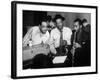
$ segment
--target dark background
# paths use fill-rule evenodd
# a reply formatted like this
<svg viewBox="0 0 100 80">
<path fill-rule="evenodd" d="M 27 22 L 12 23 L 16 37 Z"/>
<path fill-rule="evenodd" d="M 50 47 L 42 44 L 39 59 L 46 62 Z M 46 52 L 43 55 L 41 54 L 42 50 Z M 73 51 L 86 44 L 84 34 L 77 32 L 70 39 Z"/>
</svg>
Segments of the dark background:
<svg viewBox="0 0 100 80">
<path fill-rule="evenodd" d="M 64 25 L 71 28 L 72 30 L 73 25 L 73 21 L 77 18 L 84 19 L 82 18 L 86 18 L 89 24 L 91 24 L 91 14 L 89 13 L 79 13 L 75 12 L 77 13 L 67 12 L 54 12 L 50 11 L 52 12 L 42 11 L 37 11 L 23 10 L 23 38 L 24 36 L 30 27 L 34 26 L 38 26 L 41 20 L 48 15 L 51 15 L 53 19 L 56 14 L 60 14 L 64 17 L 65 17 L 66 20 L 64 21 Z"/>
<path fill-rule="evenodd" d="M 43 17 L 47 16 L 47 12 L 43 11 L 45 12 L 41 11 L 23 11 L 23 36 L 24 36 L 30 27 L 39 25 L 39 24 Z"/>
</svg>

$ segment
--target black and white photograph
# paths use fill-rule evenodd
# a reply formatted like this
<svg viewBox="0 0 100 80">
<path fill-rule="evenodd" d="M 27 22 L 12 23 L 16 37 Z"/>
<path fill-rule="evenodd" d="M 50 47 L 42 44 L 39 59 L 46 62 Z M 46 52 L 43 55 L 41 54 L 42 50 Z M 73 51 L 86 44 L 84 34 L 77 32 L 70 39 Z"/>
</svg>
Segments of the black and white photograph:
<svg viewBox="0 0 100 80">
<path fill-rule="evenodd" d="M 96 73 L 97 71 L 97 61 L 96 42 L 96 38 L 97 32 L 96 34 L 97 24 L 97 15 L 96 10 L 97 12 L 97 7 L 95 6 L 68 5 L 60 4 L 50 4 L 42 3 L 22 2 L 18 2 L 14 1 L 16 2 L 12 2 L 12 28 L 13 32 L 12 36 L 13 40 L 12 53 L 12 60 L 13 58 L 12 65 L 13 69 L 12 70 L 12 76 L 13 78 L 32 77 L 40 77 L 65 75 L 82 74 Z"/>
<path fill-rule="evenodd" d="M 87 66 L 91 66 L 91 62 L 90 57 L 91 57 L 90 52 L 91 48 L 90 47 L 91 38 L 90 40 L 91 30 L 90 31 L 91 26 L 91 14 L 87 13 L 80 13 L 62 12 L 54 12 L 36 11 L 23 11 L 23 55 L 22 53 L 23 59 L 23 69 L 34 68 L 44 68 L 65 67 L 70 67 Z"/>
</svg>

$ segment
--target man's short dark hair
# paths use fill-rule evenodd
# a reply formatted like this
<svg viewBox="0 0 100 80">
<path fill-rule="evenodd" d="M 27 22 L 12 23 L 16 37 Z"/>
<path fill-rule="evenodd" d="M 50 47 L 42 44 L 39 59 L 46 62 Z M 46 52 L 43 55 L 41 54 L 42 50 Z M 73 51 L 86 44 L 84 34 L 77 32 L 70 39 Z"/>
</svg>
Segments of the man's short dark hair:
<svg viewBox="0 0 100 80">
<path fill-rule="evenodd" d="M 87 20 L 87 19 L 84 18 L 82 21 L 82 24 L 88 21 Z"/>
<path fill-rule="evenodd" d="M 42 22 L 47 22 L 47 17 L 43 18 L 42 18 L 39 23 L 41 25 Z"/>
<path fill-rule="evenodd" d="M 81 19 L 78 18 L 73 21 L 75 22 L 79 22 L 79 24 L 80 26 L 82 22 Z"/>
<path fill-rule="evenodd" d="M 52 16 L 48 15 L 47 17 L 47 21 L 50 21 L 48 22 L 52 21 Z"/>
</svg>

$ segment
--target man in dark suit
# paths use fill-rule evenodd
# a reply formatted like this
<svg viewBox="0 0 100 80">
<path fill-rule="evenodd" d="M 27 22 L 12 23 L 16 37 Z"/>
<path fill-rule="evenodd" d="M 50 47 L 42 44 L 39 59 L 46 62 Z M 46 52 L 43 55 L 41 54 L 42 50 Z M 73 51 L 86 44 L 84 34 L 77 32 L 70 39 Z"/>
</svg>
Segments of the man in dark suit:
<svg viewBox="0 0 100 80">
<path fill-rule="evenodd" d="M 91 59 L 90 55 L 91 56 L 90 52 L 91 48 L 91 26 L 88 22 L 87 19 L 83 19 L 82 22 L 82 27 L 83 33 L 81 34 L 83 34 L 82 38 L 83 36 L 83 41 L 84 47 L 83 45 L 84 51 L 85 54 L 86 52 L 85 59 L 88 66 L 92 64 L 90 64 Z"/>
<path fill-rule="evenodd" d="M 86 39 L 88 35 L 84 32 L 82 25 L 82 21 L 78 18 L 79 19 L 74 20 L 74 28 L 72 38 L 72 42 L 73 46 L 71 51 L 73 55 L 74 59 L 72 58 L 74 62 L 73 63 L 74 66 L 89 66 L 90 64 L 90 54 L 89 56 L 90 52 L 89 53 L 90 49 L 91 48 L 87 48 L 90 46 L 86 45 L 87 40 L 84 39 Z"/>
<path fill-rule="evenodd" d="M 83 38 L 85 42 L 90 42 L 90 34 L 91 26 L 88 22 L 87 19 L 83 19 L 82 22 L 83 34 Z M 87 35 L 87 36 L 86 37 L 86 35 Z"/>
</svg>

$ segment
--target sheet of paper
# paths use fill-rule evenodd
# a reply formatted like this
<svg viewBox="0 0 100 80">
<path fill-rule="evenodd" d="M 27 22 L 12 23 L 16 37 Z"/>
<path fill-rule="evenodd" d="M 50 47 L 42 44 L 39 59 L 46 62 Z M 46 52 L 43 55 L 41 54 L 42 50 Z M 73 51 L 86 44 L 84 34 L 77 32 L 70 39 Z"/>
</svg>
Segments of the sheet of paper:
<svg viewBox="0 0 100 80">
<path fill-rule="evenodd" d="M 67 57 L 68 56 L 56 56 L 53 60 L 54 65 L 55 64 L 60 63 L 64 63 Z"/>
</svg>

